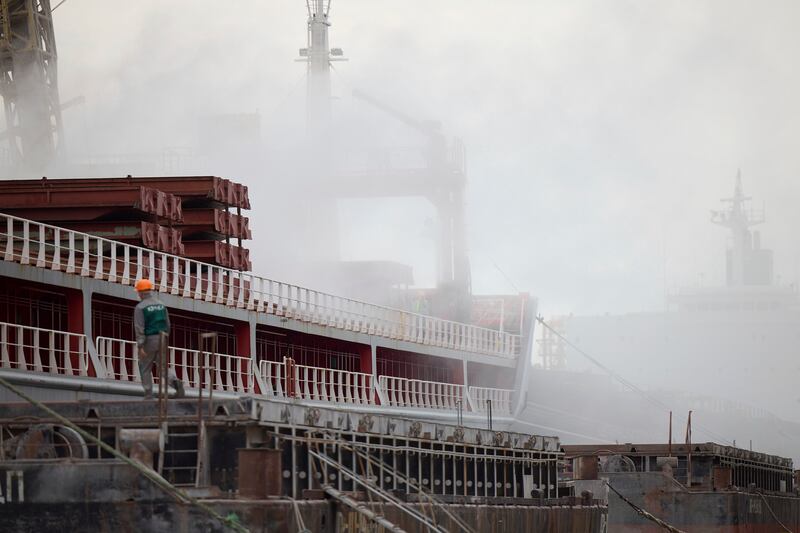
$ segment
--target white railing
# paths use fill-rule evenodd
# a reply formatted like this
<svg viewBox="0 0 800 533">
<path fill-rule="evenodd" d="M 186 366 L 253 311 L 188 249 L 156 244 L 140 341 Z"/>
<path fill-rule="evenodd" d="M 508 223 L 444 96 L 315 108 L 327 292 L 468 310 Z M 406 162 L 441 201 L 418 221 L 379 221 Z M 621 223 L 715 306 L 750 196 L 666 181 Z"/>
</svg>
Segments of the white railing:
<svg viewBox="0 0 800 533">
<path fill-rule="evenodd" d="M 379 376 L 379 382 L 390 406 L 429 408 L 437 409 L 458 410 L 460 401 L 461 408 L 466 411 L 469 407 L 464 403 L 464 385 L 410 379 L 388 376 Z"/>
<path fill-rule="evenodd" d="M 0 367 L 5 368 L 71 376 L 89 376 L 89 356 L 86 347 L 86 339 L 84 335 L 0 322 Z"/>
<path fill-rule="evenodd" d="M 259 364 L 259 369 L 261 376 L 264 390 L 260 391 L 264 395 L 274 397 L 285 397 L 287 394 L 287 388 L 285 370 L 285 362 L 278 362 L 262 360 Z"/>
<path fill-rule="evenodd" d="M 512 408 L 512 390 L 506 389 L 479 387 L 469 386 L 469 393 L 475 411 L 480 412 L 488 412 L 488 402 L 491 401 L 492 412 L 498 414 L 511 414 Z"/>
<path fill-rule="evenodd" d="M 220 392 L 251 393 L 255 392 L 252 358 L 219 353 L 214 356 L 209 352 L 179 348 L 169 347 L 169 365 L 186 387 L 196 389 L 201 387 L 205 390 L 213 389 Z M 106 378 L 119 381 L 141 382 L 139 367 L 138 349 L 135 342 L 101 337 L 97 337 L 96 344 L 99 357 L 106 369 Z M 158 378 L 154 376 L 154 382 L 158 382 Z"/>
<path fill-rule="evenodd" d="M 106 378 L 118 381 L 141 383 L 141 376 L 138 363 L 139 359 L 137 346 L 135 342 L 116 339 L 105 337 L 98 337 L 94 340 L 100 362 L 104 366 Z"/>
<path fill-rule="evenodd" d="M 186 387 L 210 389 L 213 384 L 214 391 L 241 393 L 251 393 L 255 392 L 254 378 L 252 369 L 253 363 L 252 359 L 248 357 L 225 354 L 215 354 L 214 356 L 209 352 L 170 347 L 169 351 L 170 365 L 175 371 Z"/>
<path fill-rule="evenodd" d="M 295 385 L 294 391 L 296 397 L 308 400 L 327 401 L 338 403 L 363 404 L 375 404 L 375 391 L 372 374 L 307 366 L 295 364 L 293 374 Z"/>
<path fill-rule="evenodd" d="M 365 405 L 378 403 L 374 379 L 371 374 L 293 364 L 291 358 L 280 362 L 262 360 L 258 366 L 259 377 L 255 375 L 256 368 L 251 357 L 222 354 L 213 357 L 209 352 L 173 347 L 168 347 L 169 364 L 187 388 L 211 390 L 222 392 L 258 394 L 270 397 L 293 397 L 306 400 Z M 84 335 L 0 322 L 0 368 L 4 368 L 73 376 L 89 376 L 90 360 Z M 494 414 L 510 414 L 512 407 L 512 390 L 470 386 L 468 401 L 464 385 L 409 379 L 382 375 L 378 379 L 387 406 L 457 410 L 460 406 L 465 411 L 486 412 L 490 400 Z M 98 377 L 117 381 L 141 383 L 138 350 L 135 342 L 98 336 L 95 342 L 101 366 L 94 374 Z"/>
<path fill-rule="evenodd" d="M 7 260 L 128 285 L 138 278 L 149 277 L 158 291 L 180 296 L 273 314 L 316 324 L 421 344 L 514 359 L 520 352 L 520 336 L 371 304 L 265 278 L 242 272 L 78 232 L 0 213 L 0 254 Z"/>
</svg>

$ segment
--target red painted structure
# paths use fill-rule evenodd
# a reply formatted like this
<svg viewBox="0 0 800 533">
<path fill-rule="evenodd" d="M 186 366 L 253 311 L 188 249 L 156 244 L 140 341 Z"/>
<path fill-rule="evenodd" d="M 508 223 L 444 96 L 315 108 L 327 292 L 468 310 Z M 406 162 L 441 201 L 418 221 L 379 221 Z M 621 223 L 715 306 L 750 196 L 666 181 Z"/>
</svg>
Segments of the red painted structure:
<svg viewBox="0 0 800 533">
<path fill-rule="evenodd" d="M 186 238 L 197 233 L 214 234 L 219 240 L 227 236 L 242 239 L 252 239 L 252 234 L 249 225 L 249 218 L 218 209 L 209 208 L 185 209 L 183 223 L 177 226 Z"/>
<path fill-rule="evenodd" d="M 84 178 L 25 180 L 7 180 L 0 182 L 2 190 L 24 190 L 46 192 L 61 190 L 66 192 L 83 191 L 95 191 L 91 194 L 112 194 L 116 190 L 145 187 L 172 194 L 181 198 L 184 202 L 197 203 L 217 202 L 218 204 L 250 210 L 250 204 L 247 187 L 216 176 L 152 177 L 136 177 L 128 176 L 116 178 Z"/>
<path fill-rule="evenodd" d="M 259 325 L 256 329 L 256 361 L 266 360 L 280 362 L 288 358 L 301 365 L 354 372 L 372 373 L 372 346 L 293 331 Z M 80 291 L 30 283 L 20 283 L 16 280 L 0 276 L 0 321 L 35 327 L 80 333 L 84 333 L 83 312 L 83 297 Z M 218 352 L 233 355 L 250 356 L 250 323 L 171 308 L 170 313 L 172 325 L 170 345 L 177 348 L 198 349 L 198 333 L 216 332 L 218 336 Z M 414 379 L 459 384 L 463 383 L 463 366 L 461 361 L 378 347 L 376 351 L 377 374 Z M 91 299 L 92 337 L 108 337 L 130 341 L 135 339 L 132 320 L 135 301 L 95 294 Z"/>
<path fill-rule="evenodd" d="M 222 178 L 211 176 L 189 177 L 129 177 L 122 178 L 85 178 L 0 181 L 0 211 L 37 221 L 51 223 L 73 230 L 248 272 L 252 267 L 247 249 L 241 246 L 242 240 L 252 238 L 248 217 L 241 216 L 241 210 L 250 207 L 247 187 Z M 184 247 L 184 236 L 191 243 Z M 237 213 L 228 212 L 228 208 L 235 208 Z M 231 244 L 230 239 L 236 239 L 236 244 Z"/>
<path fill-rule="evenodd" d="M 182 203 L 178 197 L 160 190 L 140 185 L 104 188 L 80 186 L 52 186 L 54 180 L 41 180 L 41 186 L 18 186 L 15 180 L 0 181 L 0 208 L 6 213 L 27 218 L 36 213 L 40 221 L 55 222 L 66 220 L 92 220 L 79 210 L 84 208 L 95 209 L 94 216 L 113 217 L 117 209 L 126 209 L 177 222 L 182 220 Z M 82 214 L 77 218 L 76 213 Z"/>
</svg>

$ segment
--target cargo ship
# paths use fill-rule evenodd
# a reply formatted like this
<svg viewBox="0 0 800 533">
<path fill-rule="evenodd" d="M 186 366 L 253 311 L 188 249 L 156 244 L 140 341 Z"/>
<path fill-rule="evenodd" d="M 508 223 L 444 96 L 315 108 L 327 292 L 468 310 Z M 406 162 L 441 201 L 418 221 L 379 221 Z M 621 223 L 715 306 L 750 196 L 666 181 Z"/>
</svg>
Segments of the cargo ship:
<svg viewBox="0 0 800 533">
<path fill-rule="evenodd" d="M 779 284 L 773 271 L 773 251 L 764 246 L 756 227 L 764 222 L 763 210 L 753 208 L 738 175 L 731 194 L 723 200 L 723 209 L 712 211 L 712 221 L 729 231 L 728 248 L 724 257 L 726 283 L 718 286 L 686 288 L 666 296 L 665 310 L 588 316 L 578 314 L 553 317 L 541 331 L 534 385 L 555 392 L 561 382 L 569 387 L 589 387 L 586 396 L 596 398 L 598 405 L 585 405 L 591 419 L 598 410 L 617 414 L 605 420 L 611 427 L 620 422 L 638 433 L 625 435 L 623 431 L 588 428 L 577 421 L 568 421 L 567 429 L 579 433 L 606 432 L 599 438 L 620 442 L 661 440 L 666 433 L 668 409 L 683 420 L 690 409 L 706 430 L 705 439 L 753 448 L 798 460 L 800 436 L 795 351 L 800 320 L 800 299 L 793 284 Z M 608 369 L 648 393 L 649 397 L 637 402 L 642 397 L 609 375 Z M 562 399 L 572 406 L 565 411 L 575 411 L 581 400 L 575 395 Z M 591 360 L 601 361 L 605 370 Z"/>
<path fill-rule="evenodd" d="M 146 218 L 159 229 L 166 218 L 188 235 L 249 206 L 246 187 L 215 177 L 125 177 L 117 179 L 16 180 L 0 185 L 0 434 L 0 483 L 6 504 L 0 507 L 3 529 L 72 528 L 104 515 L 111 529 L 129 519 L 140 528 L 167 531 L 178 520 L 189 528 L 231 526 L 201 511 L 210 507 L 253 530 L 295 530 L 314 521 L 313 531 L 341 531 L 342 523 L 372 523 L 409 530 L 503 530 L 511 524 L 545 530 L 570 524 L 568 531 L 600 531 L 606 508 L 595 500 L 577 501 L 558 485 L 558 465 L 564 454 L 557 436 L 511 431 L 511 423 L 523 397 L 533 341 L 534 298 L 522 302 L 522 333 L 511 333 L 347 298 L 259 276 L 245 262 L 225 263 L 244 253 L 195 257 L 175 246 L 177 239 L 155 239 L 149 248 L 133 231 Z M 186 399 L 144 400 L 132 321 L 136 279 L 149 279 L 171 315 L 171 332 L 163 356 L 188 393 Z M 242 223 L 217 228 L 227 238 L 242 234 Z M 132 458 L 155 482 L 123 460 Z M 82 209 L 95 217 L 73 220 Z M 201 221 L 190 212 L 210 211 Z"/>
<path fill-rule="evenodd" d="M 347 293 L 261 274 L 244 242 L 254 238 L 245 212 L 251 208 L 247 186 L 216 176 L 140 170 L 180 166 L 181 153 L 111 155 L 64 161 L 62 111 L 72 103 L 58 101 L 55 36 L 50 2 L 0 2 L 2 59 L 8 147 L 0 195 L 0 527 L 9 531 L 323 531 L 529 531 L 601 533 L 628 522 L 623 508 L 599 486 L 578 484 L 597 480 L 569 477 L 574 458 L 559 440 L 563 419 L 583 412 L 536 384 L 537 374 L 531 365 L 538 302 L 528 294 L 476 296 L 471 291 L 463 203 L 466 181 L 463 143 L 446 141 L 437 121 L 419 120 L 356 90 L 352 95 L 422 135 L 427 143 L 413 155 L 425 168 L 393 167 L 390 151 L 367 159 L 378 167 L 343 170 L 335 166 L 332 147 L 330 63 L 344 59 L 342 49 L 329 47 L 330 1 L 307 1 L 307 42 L 298 59 L 308 65 L 306 158 L 300 162 L 307 190 L 281 197 L 314 223 L 307 224 L 327 249 L 288 264 L 303 272 L 314 262 L 323 265 L 322 282 L 347 287 Z M 426 197 L 438 214 L 437 285 L 429 290 L 409 291 L 410 266 L 386 262 L 334 263 L 329 253 L 336 236 L 330 206 L 337 198 Z M 156 400 L 145 399 L 133 324 L 136 281 L 148 280 L 169 311 L 171 326 L 154 379 Z M 259 117 L 236 115 L 209 119 L 226 137 L 229 129 L 244 134 L 232 144 L 252 147 Z M 538 407 L 545 393 L 562 409 L 552 426 Z M 159 377 L 173 371 L 181 386 L 173 389 Z M 17 179 L 50 174 L 96 178 Z M 280 207 L 274 202 L 266 208 L 280 224 Z M 296 249 L 313 239 L 295 234 Z M 778 490 L 789 495 L 796 485 L 790 480 Z M 743 471 L 739 464 L 730 467 L 733 480 Z"/>
<path fill-rule="evenodd" d="M 608 530 L 621 533 L 671 531 L 714 533 L 797 531 L 800 526 L 800 502 L 795 487 L 795 473 L 790 459 L 712 443 L 585 445 L 564 445 L 568 466 L 564 474 L 576 492 L 591 491 L 608 503 Z"/>
</svg>

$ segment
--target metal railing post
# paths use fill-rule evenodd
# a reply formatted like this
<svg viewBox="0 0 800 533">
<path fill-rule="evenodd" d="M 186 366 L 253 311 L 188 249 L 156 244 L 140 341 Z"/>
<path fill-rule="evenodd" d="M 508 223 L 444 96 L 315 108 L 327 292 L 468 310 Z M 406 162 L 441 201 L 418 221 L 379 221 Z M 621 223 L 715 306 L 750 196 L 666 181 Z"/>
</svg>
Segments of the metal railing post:
<svg viewBox="0 0 800 533">
<path fill-rule="evenodd" d="M 158 471 L 159 475 L 163 473 L 164 458 L 166 447 L 168 440 L 168 429 L 166 417 L 167 413 L 168 378 L 166 378 L 167 372 L 167 356 L 168 336 L 166 332 L 161 332 L 159 336 L 159 359 L 157 367 L 159 371 L 158 415 L 159 423 L 159 428 L 162 433 L 162 437 L 159 441 L 164 444 L 159 448 Z"/>
<path fill-rule="evenodd" d="M 213 417 L 213 395 L 217 362 L 217 341 L 218 337 L 216 332 L 199 333 L 199 357 L 203 362 L 203 349 L 208 339 L 211 339 L 211 349 L 209 363 L 210 367 L 210 371 L 209 411 L 209 417 Z M 201 380 L 199 384 L 199 401 L 200 403 L 202 398 L 202 377 L 204 373 L 204 367 L 201 371 Z M 198 406 L 198 423 L 199 425 L 202 421 L 201 408 L 201 403 Z M 200 364 L 204 366 L 205 363 Z M 198 425 L 198 431 L 200 426 Z"/>
</svg>

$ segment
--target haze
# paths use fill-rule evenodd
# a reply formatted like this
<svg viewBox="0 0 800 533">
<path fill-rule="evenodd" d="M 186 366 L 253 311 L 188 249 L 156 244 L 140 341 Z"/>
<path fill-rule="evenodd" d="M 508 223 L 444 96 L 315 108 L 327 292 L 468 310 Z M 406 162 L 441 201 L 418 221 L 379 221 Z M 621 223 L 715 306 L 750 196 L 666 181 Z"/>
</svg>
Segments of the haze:
<svg viewBox="0 0 800 533">
<path fill-rule="evenodd" d="M 766 208 L 767 222 L 761 228 L 763 246 L 774 250 L 776 283 L 796 286 L 800 277 L 800 243 L 797 239 L 800 153 L 797 149 L 800 81 L 797 65 L 799 4 L 791 1 L 617 2 L 389 2 L 336 0 L 331 8 L 331 46 L 343 48 L 349 62 L 336 64 L 333 79 L 335 133 L 329 139 L 338 162 L 376 146 L 423 146 L 425 140 L 416 132 L 350 96 L 355 88 L 414 118 L 441 121 L 446 136 L 463 138 L 467 152 L 468 183 L 466 213 L 473 290 L 475 294 L 529 292 L 537 296 L 544 315 L 621 313 L 664 309 L 665 295 L 683 287 L 723 285 L 727 232 L 709 222 L 709 211 L 732 192 L 737 171 L 742 171 L 745 192 Z M 249 185 L 254 209 L 250 214 L 255 240 L 249 244 L 256 273 L 317 286 L 298 266 L 299 249 L 331 245 L 324 216 L 309 212 L 302 196 L 315 185 L 302 179 L 304 165 L 316 155 L 305 140 L 305 64 L 293 62 L 306 39 L 306 11 L 303 1 L 262 2 L 160 1 L 70 0 L 55 12 L 61 100 L 84 95 L 86 104 L 64 111 L 68 157 L 88 162 L 114 154 L 161 154 L 166 148 L 186 156 L 178 172 L 222 175 Z M 435 283 L 434 209 L 423 199 L 341 200 L 334 211 L 342 259 L 393 260 L 413 264 L 416 287 L 431 287 Z M 261 134 L 246 140 L 228 138 L 207 117 L 237 113 L 259 113 Z M 144 172 L 132 162 L 130 173 Z M 308 237 L 297 240 L 297 227 Z"/>
</svg>

